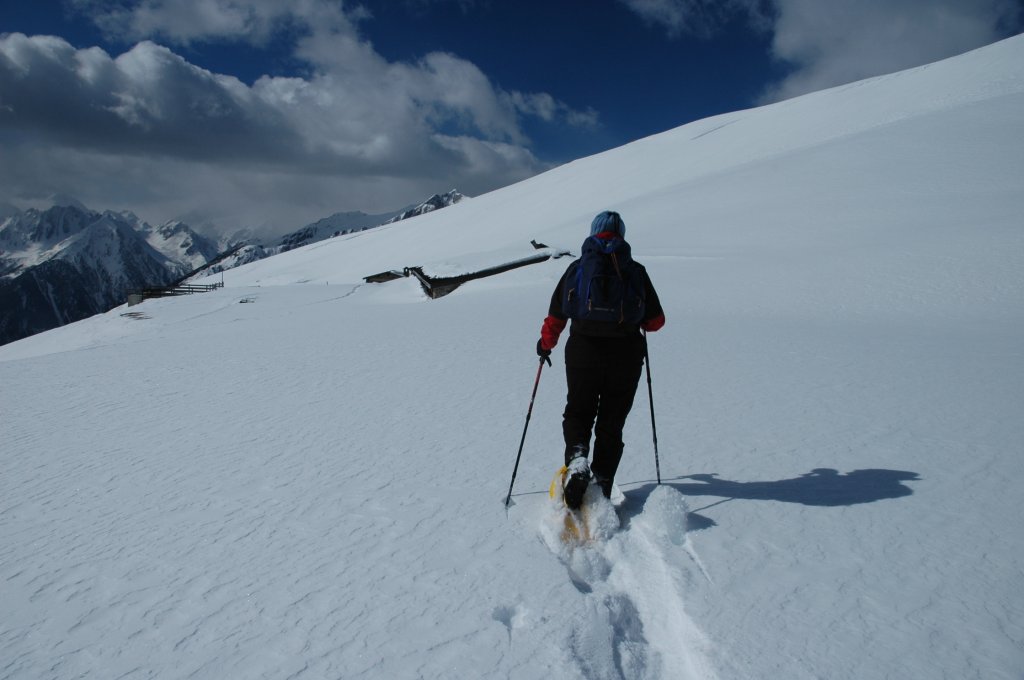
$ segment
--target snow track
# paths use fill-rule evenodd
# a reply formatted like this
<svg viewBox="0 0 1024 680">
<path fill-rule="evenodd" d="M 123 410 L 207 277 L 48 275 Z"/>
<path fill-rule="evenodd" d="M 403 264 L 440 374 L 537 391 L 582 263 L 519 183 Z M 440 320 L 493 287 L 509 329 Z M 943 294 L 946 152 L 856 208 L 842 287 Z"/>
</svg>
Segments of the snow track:
<svg viewBox="0 0 1024 680">
<path fill-rule="evenodd" d="M 696 576 L 705 577 L 686 536 L 687 508 L 683 495 L 666 485 L 652 489 L 645 500 L 631 501 L 620 510 L 624 527 L 616 531 L 621 519 L 615 510 L 593 486 L 587 493 L 588 520 L 593 540 L 578 546 L 566 545 L 561 538 L 562 510 L 556 502 L 548 505 L 540 526 L 543 540 L 564 563 L 571 581 L 582 596 L 565 645 L 571 660 L 586 680 L 669 678 L 707 680 L 717 677 L 708 659 L 709 642 L 685 612 L 685 591 Z M 633 492 L 636 497 L 644 495 L 642 490 Z M 635 512 L 633 505 L 643 505 Z"/>
<path fill-rule="evenodd" d="M 1024 536 L 1020 529 L 1024 386 L 1024 190 L 1024 41 L 1024 35 L 945 63 L 726 117 L 736 123 L 694 140 L 727 118 L 700 122 L 554 171 L 441 212 L 228 271 L 225 288 L 203 295 L 144 301 L 134 319 L 113 311 L 0 348 L 0 680 L 43 678 L 199 680 L 306 678 L 464 680 L 707 678 L 1020 680 L 1024 661 Z M 474 282 L 429 303 L 413 279 L 362 286 L 362 276 L 404 264 L 475 263 L 483 252 L 519 257 L 530 239 L 574 249 L 597 210 L 620 208 L 670 321 L 651 341 L 663 486 L 654 485 L 643 387 L 623 435 L 628 448 L 616 477 L 628 493 L 623 507 L 596 517 L 599 543 L 563 552 L 544 511 L 550 475 L 562 460 L 561 415 L 566 387 L 560 347 L 539 385 L 511 511 L 503 506 L 538 362 L 532 349 L 552 290 L 568 263 L 552 261 Z"/>
</svg>

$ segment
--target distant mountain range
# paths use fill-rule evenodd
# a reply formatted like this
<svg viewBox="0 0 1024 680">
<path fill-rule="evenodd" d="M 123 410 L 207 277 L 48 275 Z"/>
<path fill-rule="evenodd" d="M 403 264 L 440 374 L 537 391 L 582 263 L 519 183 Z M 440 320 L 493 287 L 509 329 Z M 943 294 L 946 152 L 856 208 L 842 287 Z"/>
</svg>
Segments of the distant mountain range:
<svg viewBox="0 0 1024 680">
<path fill-rule="evenodd" d="M 257 240 L 225 244 L 227 254 L 196 274 L 207 275 L 227 270 L 330 238 L 354 233 L 417 216 L 458 203 L 468 197 L 453 189 L 447 193 L 434 195 L 420 204 L 384 214 L 369 214 L 362 212 L 339 212 L 286 234 L 266 246 Z"/>
<path fill-rule="evenodd" d="M 71 204 L 42 211 L 31 209 L 6 218 L 0 227 L 0 345 L 101 312 L 123 303 L 129 290 L 146 285 L 165 285 L 188 272 L 192 263 L 216 252 L 216 245 L 180 224 L 168 224 L 154 229 L 131 213 L 93 212 Z"/>
<path fill-rule="evenodd" d="M 193 276 L 218 272 L 336 236 L 349 234 L 425 213 L 458 203 L 465 197 L 455 190 L 434 196 L 419 205 L 384 214 L 372 215 L 360 212 L 337 213 L 289 233 L 269 244 L 238 242 L 221 245 L 178 220 L 153 227 L 130 212 L 94 211 L 72 200 L 45 210 L 30 209 L 23 211 L 5 204 L 0 211 L 0 345 L 106 311 L 124 303 L 130 290 L 166 286 Z"/>
<path fill-rule="evenodd" d="M 455 189 L 444 194 L 436 194 L 426 201 L 419 205 L 406 210 L 397 215 L 390 218 L 384 223 L 391 223 L 417 216 L 456 204 L 465 198 L 465 197 Z"/>
</svg>

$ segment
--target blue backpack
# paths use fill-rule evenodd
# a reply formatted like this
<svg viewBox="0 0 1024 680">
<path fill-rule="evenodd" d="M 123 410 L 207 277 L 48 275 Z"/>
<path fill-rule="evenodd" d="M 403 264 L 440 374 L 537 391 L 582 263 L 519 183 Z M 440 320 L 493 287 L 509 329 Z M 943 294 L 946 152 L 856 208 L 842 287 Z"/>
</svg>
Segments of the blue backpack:
<svg viewBox="0 0 1024 680">
<path fill-rule="evenodd" d="M 638 324 L 643 320 L 645 308 L 645 285 L 641 267 L 633 261 L 629 244 L 621 238 L 603 239 L 592 235 L 583 244 L 581 257 L 571 264 L 565 278 L 566 282 L 562 292 L 562 306 L 565 316 L 572 319 L 620 324 Z"/>
</svg>

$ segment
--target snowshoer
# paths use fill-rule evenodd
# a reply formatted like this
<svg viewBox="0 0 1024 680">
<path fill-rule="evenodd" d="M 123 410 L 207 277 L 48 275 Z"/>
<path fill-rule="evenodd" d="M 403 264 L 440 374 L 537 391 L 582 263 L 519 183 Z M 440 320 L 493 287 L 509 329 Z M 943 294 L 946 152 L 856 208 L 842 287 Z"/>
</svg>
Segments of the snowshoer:
<svg viewBox="0 0 1024 680">
<path fill-rule="evenodd" d="M 550 362 L 550 355 L 566 325 L 572 321 L 565 349 L 565 358 L 568 392 L 563 418 L 565 453 L 564 501 L 569 508 L 578 510 L 592 476 L 606 498 L 610 497 L 613 482 L 623 451 L 622 431 L 633 401 L 643 367 L 646 337 L 640 333 L 658 331 L 665 323 L 663 309 L 645 268 L 632 260 L 630 246 L 624 239 L 625 225 L 619 213 L 605 210 L 594 218 L 579 259 L 570 264 L 554 291 L 536 348 L 537 354 Z M 592 430 L 594 435 L 593 462 L 588 462 Z"/>
</svg>

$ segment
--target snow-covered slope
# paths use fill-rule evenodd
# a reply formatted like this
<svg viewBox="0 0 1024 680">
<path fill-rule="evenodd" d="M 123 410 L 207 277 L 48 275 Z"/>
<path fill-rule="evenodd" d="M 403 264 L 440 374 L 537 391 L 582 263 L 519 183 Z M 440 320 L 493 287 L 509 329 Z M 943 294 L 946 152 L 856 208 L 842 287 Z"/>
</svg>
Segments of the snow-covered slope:
<svg viewBox="0 0 1024 680">
<path fill-rule="evenodd" d="M 952 60 L 678 128 L 413 220 L 314 244 L 224 273 L 226 288 L 210 294 L 145 302 L 133 319 L 119 310 L 0 348 L 0 603 L 0 677 L 689 678 L 1018 678 L 1024 665 L 1024 540 L 1016 520 L 1024 471 L 1024 306 L 1024 38 L 1018 37 Z M 669 325 L 649 339 L 663 485 L 657 486 L 645 384 L 627 425 L 617 529 L 593 546 L 569 552 L 553 536 L 547 487 L 561 456 L 562 357 L 543 370 L 510 510 L 503 507 L 538 363 L 532 349 L 564 259 L 469 283 L 447 297 L 428 302 L 411 279 L 364 285 L 364 275 L 415 265 L 448 272 L 515 259 L 535 240 L 576 250 L 594 214 L 608 207 L 622 212 L 636 258 L 647 266 L 665 306 Z"/>
</svg>

